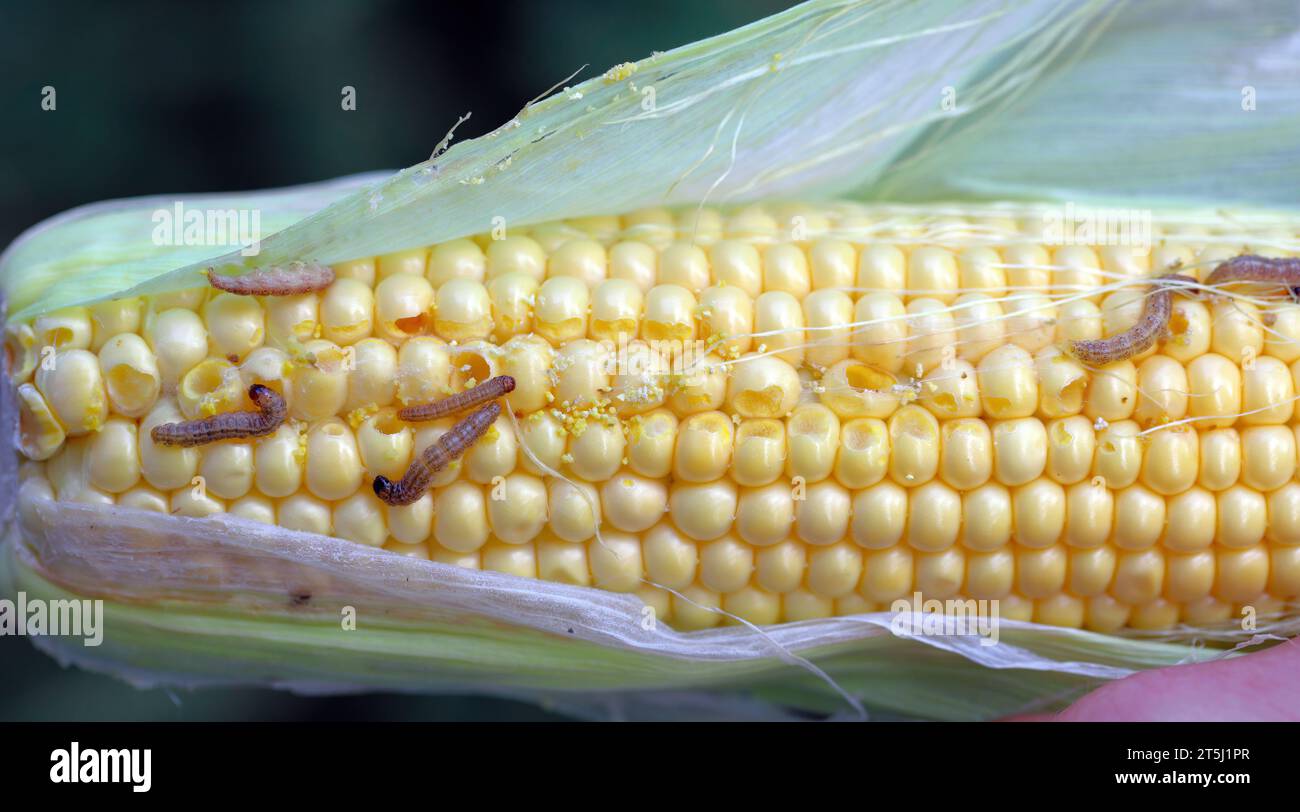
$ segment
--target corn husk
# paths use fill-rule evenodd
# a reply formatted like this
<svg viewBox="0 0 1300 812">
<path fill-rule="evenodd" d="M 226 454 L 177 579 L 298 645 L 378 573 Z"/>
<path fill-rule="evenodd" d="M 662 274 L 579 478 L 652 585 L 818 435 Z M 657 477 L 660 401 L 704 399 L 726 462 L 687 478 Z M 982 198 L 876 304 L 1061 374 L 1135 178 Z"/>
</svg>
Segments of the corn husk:
<svg viewBox="0 0 1300 812">
<path fill-rule="evenodd" d="M 622 66 L 531 104 L 499 129 L 399 172 L 266 193 L 121 201 L 76 210 L 32 229 L 0 256 L 0 282 L 12 320 L 117 295 L 152 294 L 200 285 L 205 267 L 232 273 L 295 259 L 336 262 L 484 232 L 500 217 L 509 227 L 655 205 L 730 205 L 765 199 L 848 199 L 926 204 L 868 209 L 875 217 L 1009 214 L 1026 220 L 1043 208 L 991 201 L 1026 200 L 1167 208 L 1170 223 L 1235 223 L 1244 235 L 1293 251 L 1300 92 L 1293 85 L 1300 14 L 1285 3 L 1151 2 L 854 2 L 816 0 L 727 34 Z M 1142 669 L 1223 656 L 1251 637 L 1238 629 L 1179 629 L 1158 639 L 1102 635 L 1004 620 L 996 647 L 959 635 L 922 635 L 898 630 L 887 612 L 757 628 L 740 626 L 686 634 L 646 621 L 639 601 L 627 596 L 401 558 L 343 541 L 223 518 L 161 517 L 114 507 L 34 503 L 15 516 L 16 463 L 6 454 L 0 484 L 13 523 L 2 559 L 11 587 L 33 596 L 102 598 L 107 609 L 104 645 L 94 649 L 60 637 L 36 641 L 60 659 L 148 685 L 266 684 L 306 691 L 387 690 L 488 692 L 531 698 L 594 716 L 778 718 L 792 710 L 971 720 L 1059 706 L 1094 686 Z M 179 200 L 189 207 L 257 209 L 267 232 L 257 255 L 154 245 L 152 213 Z M 1256 88 L 1257 109 L 1243 111 L 1239 83 Z M 339 621 L 350 606 L 358 621 L 353 631 Z M 1 411 L 12 435 L 12 393 Z M 1294 634 L 1294 623 L 1282 621 L 1271 632 Z"/>
</svg>

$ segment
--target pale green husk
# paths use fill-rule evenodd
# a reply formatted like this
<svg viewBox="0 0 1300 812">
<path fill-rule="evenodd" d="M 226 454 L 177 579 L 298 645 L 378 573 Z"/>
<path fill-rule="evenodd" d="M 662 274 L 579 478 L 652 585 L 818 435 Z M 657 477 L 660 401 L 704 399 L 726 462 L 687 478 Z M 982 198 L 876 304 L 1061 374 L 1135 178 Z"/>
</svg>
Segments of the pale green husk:
<svg viewBox="0 0 1300 812">
<path fill-rule="evenodd" d="M 533 103 L 497 130 L 397 173 L 267 193 L 121 201 L 74 211 L 31 230 L 0 256 L 0 283 L 13 319 L 125 293 L 156 293 L 203 284 L 202 270 L 213 265 L 230 272 L 297 259 L 336 262 L 488 231 L 497 217 L 510 226 L 657 205 L 724 205 L 769 198 L 944 202 L 957 211 L 978 201 L 1031 200 L 1209 211 L 1259 209 L 1290 216 L 1300 175 L 1300 88 L 1295 83 L 1300 14 L 1293 3 L 1141 2 L 1015 0 L 813 1 L 743 28 L 616 69 Z M 551 608 L 606 619 L 572 637 L 540 615 L 478 623 L 472 613 L 404 620 L 386 617 L 360 632 L 340 636 L 334 616 L 259 602 L 215 605 L 210 598 L 143 601 L 108 592 L 108 632 L 101 649 L 50 638 L 42 644 L 64 659 L 147 683 L 249 682 L 312 689 L 478 690 L 541 697 L 596 714 L 659 715 L 673 703 L 696 714 L 773 714 L 778 705 L 833 712 L 850 707 L 829 683 L 791 655 L 797 650 L 869 709 L 933 718 L 988 718 L 1027 708 L 1055 707 L 1102 681 L 1134 670 L 1219 655 L 1192 642 L 1168 643 L 1012 624 L 1002 634 L 1015 653 L 1000 663 L 954 644 L 871 633 L 825 647 L 799 629 L 778 631 L 788 645 L 761 647 L 746 628 L 641 641 L 619 624 L 636 625 L 601 593 L 533 582 L 516 587 L 494 575 L 470 583 L 444 566 L 421 562 L 416 576 L 453 594 L 522 595 L 534 589 Z M 153 214 L 179 200 L 189 207 L 257 209 L 265 232 L 258 256 L 153 244 Z M 64 537 L 51 532 L 39 543 L 12 540 L 5 558 L 15 586 L 35 596 L 93 592 L 60 549 Z M 325 562 L 342 560 L 348 552 L 321 539 L 304 542 Z M 180 519 L 152 519 L 171 539 L 184 535 Z M 146 576 L 153 558 L 113 560 Z M 707 693 L 703 705 L 666 692 Z M 1247 86 L 1254 89 L 1255 108 L 1242 109 Z M 739 692 L 759 702 L 735 704 Z"/>
</svg>

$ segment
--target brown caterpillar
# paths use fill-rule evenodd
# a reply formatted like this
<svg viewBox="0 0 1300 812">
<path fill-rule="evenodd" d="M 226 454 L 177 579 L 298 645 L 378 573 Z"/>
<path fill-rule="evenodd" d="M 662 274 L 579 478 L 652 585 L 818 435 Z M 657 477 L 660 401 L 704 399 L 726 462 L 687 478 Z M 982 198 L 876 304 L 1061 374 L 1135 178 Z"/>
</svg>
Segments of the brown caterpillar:
<svg viewBox="0 0 1300 812">
<path fill-rule="evenodd" d="M 398 411 L 399 419 L 410 422 L 428 421 L 459 412 L 490 400 L 494 400 L 514 390 L 515 382 L 513 377 L 504 375 L 495 377 L 466 391 L 432 402 L 404 408 Z"/>
<path fill-rule="evenodd" d="M 271 266 L 255 269 L 245 274 L 237 276 L 218 274 L 212 267 L 206 271 L 210 284 L 217 289 L 239 295 L 285 296 L 320 291 L 334 282 L 335 274 L 331 267 L 317 263 L 296 261 L 284 266 Z"/>
<path fill-rule="evenodd" d="M 1185 276 L 1172 274 L 1156 278 L 1148 289 L 1141 315 L 1135 324 L 1126 331 L 1107 338 L 1074 340 L 1068 342 L 1069 352 L 1081 362 L 1094 366 L 1102 366 L 1130 358 L 1143 352 L 1154 344 L 1166 331 L 1172 312 L 1171 285 L 1161 283 L 1178 282 L 1195 284 L 1195 280 Z"/>
<path fill-rule="evenodd" d="M 284 422 L 288 409 L 283 397 L 268 387 L 254 383 L 247 392 L 250 398 L 260 411 L 244 411 L 219 414 L 206 418 L 176 423 L 168 423 L 154 427 L 151 432 L 152 441 L 160 444 L 188 447 L 202 445 L 226 439 L 264 436 L 273 432 Z"/>
<path fill-rule="evenodd" d="M 412 462 L 402 479 L 396 483 L 381 475 L 376 477 L 373 484 L 374 491 L 381 500 L 392 506 L 409 505 L 418 500 L 428 488 L 430 482 L 437 473 L 473 446 L 493 424 L 501 413 L 500 404 L 494 401 L 480 408 L 459 422 L 449 431 L 424 450 L 420 456 Z"/>
<path fill-rule="evenodd" d="M 1205 281 L 1207 287 L 1232 282 L 1251 282 L 1277 285 L 1292 289 L 1300 285 L 1300 258 L 1268 258 L 1255 255 L 1240 255 L 1218 265 Z"/>
</svg>

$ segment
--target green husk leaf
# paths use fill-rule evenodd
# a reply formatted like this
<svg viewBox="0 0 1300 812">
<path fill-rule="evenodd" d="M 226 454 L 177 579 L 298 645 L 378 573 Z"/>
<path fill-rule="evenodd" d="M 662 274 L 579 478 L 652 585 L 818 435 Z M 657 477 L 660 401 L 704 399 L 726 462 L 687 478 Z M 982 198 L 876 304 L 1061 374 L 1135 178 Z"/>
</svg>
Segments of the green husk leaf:
<svg viewBox="0 0 1300 812">
<path fill-rule="evenodd" d="M 731 32 L 616 68 L 529 105 L 498 129 L 356 191 L 289 228 L 266 237 L 254 258 L 233 252 L 195 260 L 184 251 L 148 262 L 50 245 L 42 252 L 23 247 L 0 260 L 0 279 L 15 319 L 116 294 L 158 293 L 206 284 L 201 272 L 212 265 L 228 273 L 300 259 L 335 262 L 421 246 L 492 229 L 494 217 L 511 226 L 592 214 L 618 213 L 649 205 L 725 204 L 776 196 L 834 196 L 868 184 L 924 127 L 951 114 L 942 108 L 945 87 L 970 85 L 961 107 L 989 105 L 1048 68 L 1054 55 L 1100 20 L 1105 1 L 1066 4 L 1033 0 L 904 3 L 815 0 Z M 243 197 L 242 207 L 262 209 L 264 222 L 279 216 L 278 198 Z M 120 221 L 84 223 L 97 234 L 123 227 Z M 136 226 L 134 246 L 150 233 Z"/>
</svg>

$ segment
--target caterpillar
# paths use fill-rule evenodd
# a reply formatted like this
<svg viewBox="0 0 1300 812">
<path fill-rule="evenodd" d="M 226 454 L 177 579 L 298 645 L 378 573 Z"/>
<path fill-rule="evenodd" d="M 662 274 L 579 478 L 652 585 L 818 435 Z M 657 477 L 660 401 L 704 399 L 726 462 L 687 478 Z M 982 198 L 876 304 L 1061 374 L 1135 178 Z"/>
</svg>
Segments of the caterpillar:
<svg viewBox="0 0 1300 812">
<path fill-rule="evenodd" d="M 394 482 L 381 475 L 376 477 L 373 484 L 374 491 L 381 500 L 392 506 L 409 505 L 418 500 L 427 489 L 433 477 L 477 442 L 500 415 L 502 406 L 494 400 L 480 408 L 459 422 L 449 431 L 424 450 L 420 456 L 413 461 L 400 481 Z"/>
<path fill-rule="evenodd" d="M 271 266 L 256 269 L 238 276 L 218 274 L 212 267 L 207 270 L 207 276 L 211 285 L 217 289 L 239 295 L 285 296 L 319 291 L 329 286 L 335 280 L 335 273 L 331 267 L 317 263 L 296 261 L 284 266 Z"/>
<path fill-rule="evenodd" d="M 253 384 L 247 393 L 259 410 L 222 413 L 201 419 L 160 425 L 153 428 L 151 434 L 153 441 L 160 444 L 187 447 L 202 445 L 226 439 L 257 437 L 272 434 L 283 422 L 287 414 L 287 406 L 282 396 L 265 385 Z"/>
<path fill-rule="evenodd" d="M 1141 314 L 1135 324 L 1127 330 L 1104 339 L 1076 339 L 1068 343 L 1069 352 L 1082 362 L 1096 366 L 1102 366 L 1130 358 L 1147 350 L 1165 333 L 1172 313 L 1172 283 L 1195 284 L 1195 280 L 1185 276 L 1173 274 L 1156 278 L 1148 289 Z"/>
<path fill-rule="evenodd" d="M 1207 287 L 1233 282 L 1273 283 L 1292 289 L 1300 285 L 1300 258 L 1268 258 L 1255 255 L 1240 255 L 1222 263 L 1210 274 L 1205 283 Z"/>
<path fill-rule="evenodd" d="M 399 419 L 411 422 L 426 421 L 456 413 L 502 396 L 514 390 L 515 382 L 513 377 L 504 375 L 495 377 L 466 391 L 432 402 L 404 408 L 398 411 Z"/>
</svg>

